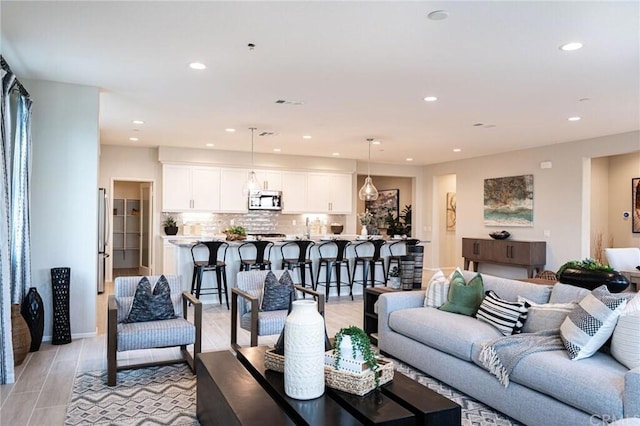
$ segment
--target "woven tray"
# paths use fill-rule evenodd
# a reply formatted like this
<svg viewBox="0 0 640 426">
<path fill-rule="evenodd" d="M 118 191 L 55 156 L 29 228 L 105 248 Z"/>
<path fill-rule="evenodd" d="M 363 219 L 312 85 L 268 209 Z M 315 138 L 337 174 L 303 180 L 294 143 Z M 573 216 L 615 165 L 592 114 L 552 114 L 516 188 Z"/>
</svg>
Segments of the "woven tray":
<svg viewBox="0 0 640 426">
<path fill-rule="evenodd" d="M 337 370 L 332 366 L 325 365 L 325 382 L 326 386 L 342 391 L 360 396 L 362 396 L 375 389 L 376 385 L 374 372 L 369 370 L 361 374 L 356 374 L 344 371 Z M 378 360 L 380 376 L 379 384 L 382 385 L 392 380 L 394 373 L 393 362 L 380 359 Z"/>
<path fill-rule="evenodd" d="M 265 352 L 265 366 L 267 369 L 279 372 L 284 373 L 284 356 L 274 353 L 274 349 L 270 349 Z"/>
</svg>

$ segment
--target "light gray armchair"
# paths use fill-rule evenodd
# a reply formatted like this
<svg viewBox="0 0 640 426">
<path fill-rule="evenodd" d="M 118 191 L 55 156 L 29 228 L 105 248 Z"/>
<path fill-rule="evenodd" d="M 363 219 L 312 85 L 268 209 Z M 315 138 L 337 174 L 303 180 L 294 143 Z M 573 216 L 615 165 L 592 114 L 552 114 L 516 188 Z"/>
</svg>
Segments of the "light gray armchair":
<svg viewBox="0 0 640 426">
<path fill-rule="evenodd" d="M 108 303 L 107 326 L 107 386 L 115 386 L 117 370 L 126 369 L 181 362 L 186 362 L 195 374 L 194 358 L 201 350 L 202 303 L 188 292 L 183 292 L 178 277 L 167 275 L 166 278 L 171 290 L 171 297 L 177 318 L 164 320 L 132 323 L 123 323 L 130 311 L 137 286 L 142 277 L 138 276 L 116 278 L 114 284 L 114 294 L 109 296 Z M 182 359 L 123 366 L 118 368 L 117 361 L 117 352 L 154 348 L 174 347 L 180 346 Z M 193 321 L 187 320 L 187 303 L 190 303 L 193 310 Z M 149 276 L 149 281 L 154 285 L 160 276 Z M 193 345 L 193 356 L 188 350 L 186 345 Z"/>
<path fill-rule="evenodd" d="M 231 327 L 231 346 L 234 350 L 239 348 L 237 341 L 239 323 L 241 328 L 250 332 L 250 346 L 258 346 L 258 336 L 281 334 L 288 311 L 284 310 L 272 311 L 260 311 L 260 306 L 266 275 L 272 271 L 278 280 L 285 270 L 253 270 L 239 272 L 237 276 L 236 287 L 232 288 Z M 318 303 L 318 311 L 324 315 L 324 295 L 301 286 L 294 286 L 297 291 L 313 296 Z"/>
</svg>

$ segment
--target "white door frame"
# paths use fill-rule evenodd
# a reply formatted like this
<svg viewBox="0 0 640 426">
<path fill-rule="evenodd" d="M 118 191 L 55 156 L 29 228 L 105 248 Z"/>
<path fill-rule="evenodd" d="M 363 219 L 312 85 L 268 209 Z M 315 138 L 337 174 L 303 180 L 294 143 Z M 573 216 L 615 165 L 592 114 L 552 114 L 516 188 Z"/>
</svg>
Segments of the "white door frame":
<svg viewBox="0 0 640 426">
<path fill-rule="evenodd" d="M 159 216 L 158 209 L 153 204 L 152 209 L 151 225 L 153 232 L 149 237 L 151 262 L 150 267 L 151 274 L 153 274 L 155 267 L 155 242 L 159 233 Z M 154 179 L 137 178 L 129 177 L 111 177 L 109 192 L 111 201 L 113 204 L 114 184 L 117 181 L 123 181 L 145 183 L 151 184 L 151 197 L 155 205 L 157 198 L 156 195 L 156 180 Z M 107 251 L 110 255 L 107 259 L 107 263 L 105 267 L 106 271 L 105 281 L 113 281 L 113 262 L 112 264 L 113 254 L 112 246 L 113 242 L 112 239 L 113 231 L 107 236 L 108 242 Z M 113 215 L 108 215 L 108 219 L 110 222 L 110 229 L 113 230 Z M 110 212 L 112 207 L 110 206 Z"/>
</svg>

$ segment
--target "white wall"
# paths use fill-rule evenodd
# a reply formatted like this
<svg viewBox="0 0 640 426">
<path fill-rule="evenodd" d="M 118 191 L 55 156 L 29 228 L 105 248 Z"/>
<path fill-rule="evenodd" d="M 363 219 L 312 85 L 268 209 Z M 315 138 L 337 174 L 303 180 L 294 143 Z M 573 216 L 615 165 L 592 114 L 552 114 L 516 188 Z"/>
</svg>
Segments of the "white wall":
<svg viewBox="0 0 640 426">
<path fill-rule="evenodd" d="M 425 166 L 424 180 L 431 183 L 424 186 L 425 200 L 432 200 L 436 177 L 447 174 L 456 174 L 457 211 L 456 252 L 461 253 L 461 237 L 474 237 L 487 238 L 489 233 L 498 229 L 483 225 L 483 203 L 484 179 L 527 174 L 534 174 L 534 226 L 529 228 L 509 227 L 514 240 L 547 241 L 547 268 L 554 270 L 567 260 L 589 257 L 590 223 L 585 221 L 582 209 L 585 199 L 583 189 L 591 184 L 583 179 L 584 159 L 634 152 L 640 148 L 640 131 L 602 137 L 471 159 Z M 526 275 L 524 269 L 486 265 L 479 270 L 488 273 L 497 273 L 503 276 L 522 277 Z M 434 220 L 432 209 L 423 209 L 425 227 L 431 226 Z M 425 253 L 425 267 L 437 267 L 432 250 Z M 552 161 L 552 169 L 540 169 L 540 163 L 544 161 Z M 432 234 L 433 245 L 440 243 L 437 233 Z M 458 259 L 458 267 L 464 263 L 461 255 Z M 545 229 L 551 233 L 549 237 L 544 236 Z M 585 212 L 588 219 L 590 212 Z"/>
<path fill-rule="evenodd" d="M 604 248 L 609 239 L 609 157 L 602 157 L 591 159 L 591 192 L 590 190 L 591 208 L 590 226 L 591 232 L 591 244 L 590 257 L 602 262 L 604 258 Z"/>
<path fill-rule="evenodd" d="M 102 145 L 100 156 L 99 186 L 107 188 L 110 198 L 113 198 L 111 186 L 113 181 L 150 181 L 154 182 L 155 201 L 152 228 L 154 232 L 153 239 L 154 243 L 153 268 L 160 268 L 162 264 L 162 241 L 159 233 L 161 218 L 161 193 L 162 169 L 161 164 L 158 160 L 158 148 L 126 147 L 122 146 Z M 112 280 L 111 273 L 112 258 L 110 256 L 107 260 L 107 280 Z M 107 252 L 112 254 L 112 242 L 109 240 Z"/>
<path fill-rule="evenodd" d="M 50 340 L 52 332 L 52 309 L 50 269 L 56 267 L 71 267 L 70 294 L 70 312 L 71 332 L 74 337 L 88 336 L 96 334 L 97 252 L 97 179 L 99 138 L 98 129 L 99 93 L 98 88 L 34 80 L 22 81 L 33 98 L 32 121 L 32 154 L 31 213 L 32 272 L 33 282 L 42 296 L 45 307 L 45 340 Z"/>
</svg>

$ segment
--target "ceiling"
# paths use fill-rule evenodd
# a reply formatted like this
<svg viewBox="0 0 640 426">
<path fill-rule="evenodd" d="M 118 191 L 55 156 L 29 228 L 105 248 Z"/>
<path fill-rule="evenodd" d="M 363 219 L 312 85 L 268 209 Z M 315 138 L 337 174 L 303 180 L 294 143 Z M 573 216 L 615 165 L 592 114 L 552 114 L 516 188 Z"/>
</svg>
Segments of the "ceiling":
<svg viewBox="0 0 640 426">
<path fill-rule="evenodd" d="M 243 151 L 251 150 L 251 127 L 256 127 L 255 152 L 331 157 L 336 152 L 342 158 L 366 160 L 368 137 L 380 141 L 371 151 L 372 162 L 416 165 L 442 162 L 631 131 L 640 129 L 639 1 L 626 2 L 496 2 L 492 1 L 450 2 L 278 2 L 96 1 L 44 2 L 3 0 L 0 4 L 3 55 L 20 79 L 38 79 L 100 87 L 100 134 L 101 144 L 135 146 L 166 146 Z M 570 41 L 580 41 L 585 47 L 569 52 L 560 51 L 559 46 Z M 428 13 L 446 9 L 449 19 L 431 20 Z M 195 61 L 207 64 L 204 71 L 191 70 L 188 65 Z M 424 102 L 425 96 L 437 96 L 436 102 Z M 580 115 L 581 121 L 566 120 Z"/>
</svg>

